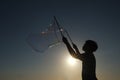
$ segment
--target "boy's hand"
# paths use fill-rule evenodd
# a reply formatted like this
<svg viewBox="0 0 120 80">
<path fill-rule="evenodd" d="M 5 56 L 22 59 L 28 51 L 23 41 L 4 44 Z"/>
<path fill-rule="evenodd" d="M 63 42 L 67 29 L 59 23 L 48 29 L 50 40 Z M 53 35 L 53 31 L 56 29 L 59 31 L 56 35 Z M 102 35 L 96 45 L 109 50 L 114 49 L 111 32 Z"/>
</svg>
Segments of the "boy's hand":
<svg viewBox="0 0 120 80">
<path fill-rule="evenodd" d="M 68 41 L 67 38 L 63 36 L 62 39 L 62 40 L 65 44 L 69 42 Z"/>
</svg>

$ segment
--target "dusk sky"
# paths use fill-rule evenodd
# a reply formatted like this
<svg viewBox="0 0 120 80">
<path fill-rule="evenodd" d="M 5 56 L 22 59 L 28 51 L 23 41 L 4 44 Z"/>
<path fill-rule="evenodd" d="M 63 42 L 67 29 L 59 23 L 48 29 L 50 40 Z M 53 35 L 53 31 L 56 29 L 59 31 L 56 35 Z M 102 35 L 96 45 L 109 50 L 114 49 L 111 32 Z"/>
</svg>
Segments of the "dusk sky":
<svg viewBox="0 0 120 80">
<path fill-rule="evenodd" d="M 67 50 L 67 49 L 63 43 L 54 47 L 47 49 L 44 53 L 36 52 L 27 44 L 26 39 L 31 32 L 33 33 L 38 32 L 38 34 L 42 30 L 48 27 L 51 22 L 53 18 L 53 16 L 56 16 L 61 25 L 68 31 L 74 43 L 78 46 L 80 51 L 83 52 L 81 48 L 86 40 L 90 39 L 95 40 L 98 44 L 99 48 L 98 49 L 94 54 L 95 54 L 97 63 L 96 66 L 96 71 L 98 80 L 119 80 L 120 78 L 120 45 L 120 9 L 120 2 L 115 0 L 42 0 L 36 1 L 28 0 L 30 1 L 25 0 L 23 1 L 0 1 L 0 56 L 0 80 L 82 80 L 81 77 L 81 68 L 82 70 L 81 64 L 82 66 L 81 61 L 77 60 L 76 61 L 74 65 L 69 64 L 67 60 L 70 56 Z"/>
</svg>

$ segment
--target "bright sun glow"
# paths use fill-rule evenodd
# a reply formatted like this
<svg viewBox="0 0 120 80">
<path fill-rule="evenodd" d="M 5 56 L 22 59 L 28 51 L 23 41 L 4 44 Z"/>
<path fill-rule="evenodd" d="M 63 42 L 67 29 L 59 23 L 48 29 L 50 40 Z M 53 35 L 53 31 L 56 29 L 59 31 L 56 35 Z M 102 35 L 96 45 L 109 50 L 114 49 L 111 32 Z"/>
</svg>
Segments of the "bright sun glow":
<svg viewBox="0 0 120 80">
<path fill-rule="evenodd" d="M 72 57 L 69 57 L 68 60 L 67 60 L 70 65 L 75 65 L 76 61 L 77 60 Z"/>
</svg>

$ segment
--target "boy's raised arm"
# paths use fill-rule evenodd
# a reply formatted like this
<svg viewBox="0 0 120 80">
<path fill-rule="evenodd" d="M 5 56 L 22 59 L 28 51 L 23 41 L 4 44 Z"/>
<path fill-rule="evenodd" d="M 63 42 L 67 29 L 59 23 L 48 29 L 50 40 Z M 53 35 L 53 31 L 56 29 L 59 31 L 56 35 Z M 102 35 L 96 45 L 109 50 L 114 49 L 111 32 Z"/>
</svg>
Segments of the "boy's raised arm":
<svg viewBox="0 0 120 80">
<path fill-rule="evenodd" d="M 77 58 L 76 53 L 71 46 L 68 41 L 66 37 L 62 36 L 64 37 L 62 39 L 66 46 L 68 50 L 71 55 L 72 56 L 76 58 L 76 56 Z"/>
<path fill-rule="evenodd" d="M 81 54 L 79 51 L 79 50 L 75 44 L 73 43 L 72 42 L 73 47 L 76 52 L 76 54 L 79 54 L 77 55 Z"/>
</svg>

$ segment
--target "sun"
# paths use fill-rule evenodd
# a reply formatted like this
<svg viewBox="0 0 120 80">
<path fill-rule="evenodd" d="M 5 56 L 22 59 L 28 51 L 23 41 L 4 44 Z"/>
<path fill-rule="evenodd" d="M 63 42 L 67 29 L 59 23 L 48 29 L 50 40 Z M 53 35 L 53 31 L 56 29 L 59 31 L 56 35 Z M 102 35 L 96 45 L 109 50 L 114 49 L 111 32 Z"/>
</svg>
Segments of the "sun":
<svg viewBox="0 0 120 80">
<path fill-rule="evenodd" d="M 69 58 L 68 56 L 67 62 L 71 65 L 75 65 L 76 61 L 76 59 L 74 59 L 74 58 L 70 56 Z"/>
</svg>

